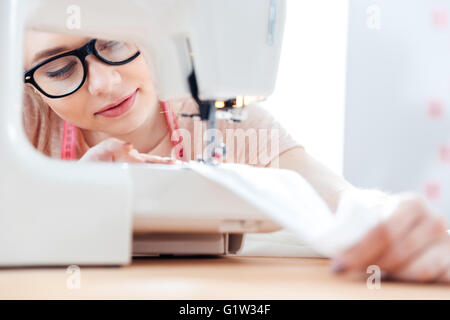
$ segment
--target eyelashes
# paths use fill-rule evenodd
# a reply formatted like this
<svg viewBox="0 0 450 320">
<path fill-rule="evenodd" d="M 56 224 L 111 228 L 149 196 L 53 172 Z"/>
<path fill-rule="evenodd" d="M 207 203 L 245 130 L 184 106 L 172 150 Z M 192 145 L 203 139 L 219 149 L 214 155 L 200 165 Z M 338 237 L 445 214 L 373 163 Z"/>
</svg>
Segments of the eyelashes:
<svg viewBox="0 0 450 320">
<path fill-rule="evenodd" d="M 47 76 L 51 78 L 56 78 L 65 76 L 69 74 L 69 72 L 73 70 L 73 68 L 76 64 L 76 62 L 74 61 L 69 62 L 67 65 L 60 69 L 55 71 L 50 71 L 46 72 Z"/>
</svg>

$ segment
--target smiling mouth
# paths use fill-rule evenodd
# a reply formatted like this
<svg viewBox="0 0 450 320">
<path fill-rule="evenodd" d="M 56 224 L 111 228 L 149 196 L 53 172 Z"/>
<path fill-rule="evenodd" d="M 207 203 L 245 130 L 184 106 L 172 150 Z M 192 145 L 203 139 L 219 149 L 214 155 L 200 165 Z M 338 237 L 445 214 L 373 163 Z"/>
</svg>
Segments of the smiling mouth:
<svg viewBox="0 0 450 320">
<path fill-rule="evenodd" d="M 127 112 L 133 107 L 136 97 L 138 90 L 137 88 L 132 94 L 125 98 L 120 102 L 117 104 L 113 105 L 109 105 L 105 107 L 100 111 L 99 111 L 93 114 L 96 116 L 101 116 L 109 118 L 112 118 L 117 117 Z"/>
<path fill-rule="evenodd" d="M 94 115 L 97 115 L 113 109 L 115 109 L 122 106 L 122 105 L 135 95 L 137 91 L 137 88 L 133 93 L 127 96 L 114 104 L 107 105 L 107 106 L 103 108 L 99 111 L 95 112 Z"/>
</svg>

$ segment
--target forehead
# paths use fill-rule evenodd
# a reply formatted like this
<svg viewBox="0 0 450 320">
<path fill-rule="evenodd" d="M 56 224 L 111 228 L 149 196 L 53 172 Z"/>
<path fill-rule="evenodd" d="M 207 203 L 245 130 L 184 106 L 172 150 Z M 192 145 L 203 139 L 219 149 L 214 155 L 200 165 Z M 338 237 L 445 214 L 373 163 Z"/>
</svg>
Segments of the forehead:
<svg viewBox="0 0 450 320">
<path fill-rule="evenodd" d="M 63 51 L 72 50 L 81 46 L 87 43 L 90 38 L 86 37 L 69 35 L 38 31 L 26 31 L 25 35 L 24 52 L 25 65 L 25 69 L 29 69 L 39 61 L 33 61 L 36 56 L 40 53 L 44 51 L 56 48 L 67 48 Z M 38 60 L 41 61 L 45 59 L 45 58 Z"/>
</svg>

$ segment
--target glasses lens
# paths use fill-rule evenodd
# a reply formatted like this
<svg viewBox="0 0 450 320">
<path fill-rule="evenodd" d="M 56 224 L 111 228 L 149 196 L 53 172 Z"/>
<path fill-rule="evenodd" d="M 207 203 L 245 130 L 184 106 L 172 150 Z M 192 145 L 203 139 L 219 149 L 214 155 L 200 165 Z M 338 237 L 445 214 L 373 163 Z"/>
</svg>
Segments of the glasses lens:
<svg viewBox="0 0 450 320">
<path fill-rule="evenodd" d="M 100 40 L 96 40 L 95 47 L 99 55 L 106 60 L 112 62 L 116 63 L 125 61 L 134 56 L 138 52 L 138 48 L 133 44 L 126 42 L 118 41 Z"/>
<path fill-rule="evenodd" d="M 34 74 L 34 79 L 41 89 L 50 95 L 58 96 L 70 93 L 79 87 L 83 79 L 84 72 L 82 62 L 75 56 L 66 56 L 57 59 L 45 64 L 36 70 Z"/>
</svg>

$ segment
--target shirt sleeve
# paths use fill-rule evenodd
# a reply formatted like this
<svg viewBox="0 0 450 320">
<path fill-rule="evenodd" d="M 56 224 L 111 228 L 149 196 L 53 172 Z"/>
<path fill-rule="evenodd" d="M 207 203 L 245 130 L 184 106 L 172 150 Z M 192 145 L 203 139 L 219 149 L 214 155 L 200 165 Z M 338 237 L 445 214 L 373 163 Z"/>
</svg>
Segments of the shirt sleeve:
<svg viewBox="0 0 450 320">
<path fill-rule="evenodd" d="M 228 124 L 222 131 L 224 136 L 223 140 L 225 144 L 227 152 L 225 162 L 229 162 L 253 165 L 254 166 L 264 167 L 269 164 L 281 154 L 290 149 L 303 146 L 295 140 L 265 108 L 257 104 L 252 104 L 245 107 L 243 111 L 247 112 L 247 118 L 241 122 Z"/>
</svg>

